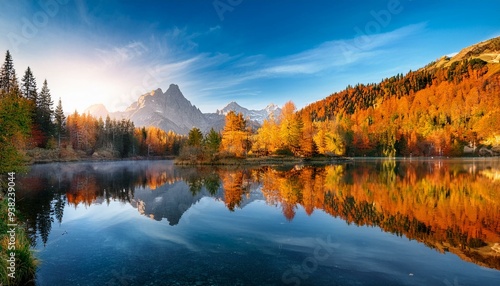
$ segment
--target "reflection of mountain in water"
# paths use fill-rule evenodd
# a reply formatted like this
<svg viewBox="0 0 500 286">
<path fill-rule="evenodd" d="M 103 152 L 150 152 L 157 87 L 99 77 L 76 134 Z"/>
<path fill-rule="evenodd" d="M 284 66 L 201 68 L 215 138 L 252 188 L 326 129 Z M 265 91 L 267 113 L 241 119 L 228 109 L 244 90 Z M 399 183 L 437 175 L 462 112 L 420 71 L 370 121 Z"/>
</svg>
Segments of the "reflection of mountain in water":
<svg viewBox="0 0 500 286">
<path fill-rule="evenodd" d="M 45 245 L 55 219 L 58 223 L 62 223 L 64 209 L 67 205 L 75 208 L 80 205 L 88 206 L 92 204 L 108 203 L 112 200 L 130 202 L 134 196 L 134 192 L 137 187 L 153 189 L 164 184 L 181 180 L 179 173 L 175 171 L 172 164 L 164 161 L 141 161 L 137 162 L 124 161 L 108 163 L 58 163 L 33 166 L 28 174 L 18 178 L 17 194 L 21 202 L 17 207 L 26 219 L 28 235 L 34 245 L 38 236 Z"/>
<path fill-rule="evenodd" d="M 209 195 L 206 191 L 200 192 L 194 195 L 189 192 L 189 188 L 184 182 L 180 181 L 173 184 L 167 184 L 160 187 L 153 191 L 147 188 L 145 189 L 136 189 L 134 197 L 131 201 L 131 205 L 137 208 L 140 213 L 158 221 L 162 220 L 162 218 L 166 218 L 171 226 L 178 224 L 181 217 L 191 206 L 199 201 L 203 197 Z"/>
<path fill-rule="evenodd" d="M 388 232 L 414 239 L 442 252 L 454 252 L 463 259 L 488 267 L 500 269 L 500 258 L 493 245 L 500 242 L 500 197 L 499 162 L 493 161 L 462 163 L 439 161 L 417 162 L 403 162 L 389 161 L 320 167 L 296 167 L 286 171 L 281 171 L 268 167 L 248 169 L 178 168 L 165 161 L 149 162 L 127 162 L 105 163 L 51 164 L 34 167 L 29 175 L 19 179 L 18 195 L 20 199 L 19 209 L 27 220 L 30 235 L 34 242 L 38 235 L 46 244 L 52 223 L 56 220 L 61 223 L 65 206 L 72 206 L 98 204 L 114 200 L 130 203 L 141 214 L 156 220 L 167 219 L 170 225 L 179 224 L 184 213 L 204 197 L 210 197 L 223 202 L 230 212 L 242 208 L 256 200 L 265 200 L 268 205 L 281 208 L 284 216 L 291 222 L 300 206 L 309 216 L 317 209 L 354 224 L 376 226 Z"/>
<path fill-rule="evenodd" d="M 135 189 L 134 198 L 130 201 L 131 205 L 138 209 L 139 213 L 159 221 L 164 218 L 167 219 L 170 225 L 177 225 L 183 214 L 204 197 L 213 197 L 218 200 L 224 200 L 224 191 L 218 188 L 217 192 L 212 194 L 204 187 L 195 193 L 191 192 L 190 187 L 183 181 L 179 181 L 172 184 L 166 184 L 152 191 L 148 188 L 144 189 Z M 250 188 L 249 192 L 242 197 L 239 207 L 242 208 L 256 200 L 265 200 L 261 192 L 255 188 Z"/>
</svg>

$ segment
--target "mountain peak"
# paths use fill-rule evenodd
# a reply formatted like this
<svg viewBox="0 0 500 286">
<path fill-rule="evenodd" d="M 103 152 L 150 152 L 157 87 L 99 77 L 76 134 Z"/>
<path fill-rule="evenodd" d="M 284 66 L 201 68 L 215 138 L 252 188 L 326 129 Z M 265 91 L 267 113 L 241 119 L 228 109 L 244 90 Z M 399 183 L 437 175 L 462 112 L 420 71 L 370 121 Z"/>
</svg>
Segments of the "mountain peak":
<svg viewBox="0 0 500 286">
<path fill-rule="evenodd" d="M 496 59 L 498 63 L 498 54 L 500 54 L 500 36 L 492 39 L 485 41 L 479 43 L 466 48 L 461 51 L 457 56 L 462 56 L 466 58 L 477 57 L 488 62 Z"/>
<path fill-rule="evenodd" d="M 241 106 L 235 101 L 231 101 L 231 102 L 221 109 L 216 111 L 216 114 L 221 115 L 225 115 L 231 111 L 243 114 L 244 117 L 261 124 L 264 120 L 272 117 L 276 118 L 278 114 L 281 114 L 281 109 L 277 106 L 273 104 L 270 104 L 265 108 L 261 110 L 250 110 L 246 108 Z"/>
<path fill-rule="evenodd" d="M 225 115 L 231 111 L 235 112 L 236 113 L 241 113 L 245 114 L 249 112 L 249 110 L 241 106 L 237 103 L 234 101 L 232 101 L 220 110 L 217 110 L 217 113 L 221 115 Z"/>
<path fill-rule="evenodd" d="M 133 103 L 123 112 L 114 113 L 115 117 L 131 119 L 136 126 L 155 126 L 167 131 L 171 130 L 180 134 L 186 134 L 194 125 L 204 130 L 207 128 L 208 124 L 202 112 L 188 101 L 182 93 L 178 85 L 172 83 L 164 93 L 160 87 L 140 96 L 137 101 Z"/>
<path fill-rule="evenodd" d="M 279 108 L 279 106 L 274 104 L 275 103 L 271 103 L 267 105 L 265 109 L 268 110 L 275 110 Z"/>
<path fill-rule="evenodd" d="M 179 91 L 180 93 L 180 89 L 178 85 L 177 84 L 173 84 L 173 83 L 169 85 L 169 87 L 166 92 L 171 91 Z"/>
<path fill-rule="evenodd" d="M 184 96 L 181 91 L 178 85 L 174 84 L 170 84 L 169 88 L 165 91 L 164 96 L 167 98 L 179 100 L 180 98 L 182 101 L 186 101 L 189 102 Z"/>
<path fill-rule="evenodd" d="M 241 108 L 241 104 L 240 106 L 237 102 L 234 101 L 231 101 L 225 108 L 232 107 Z"/>
<path fill-rule="evenodd" d="M 109 115 L 109 113 L 106 107 L 102 104 L 94 104 L 85 109 L 83 113 L 86 114 L 90 114 L 96 117 L 97 118 L 101 117 L 104 118 Z"/>
<path fill-rule="evenodd" d="M 500 37 L 496 37 L 470 46 L 463 49 L 459 52 L 451 56 L 444 56 L 437 60 L 427 67 L 446 67 L 450 66 L 453 62 L 465 60 L 478 59 L 482 60 L 488 63 L 500 63 Z"/>
</svg>

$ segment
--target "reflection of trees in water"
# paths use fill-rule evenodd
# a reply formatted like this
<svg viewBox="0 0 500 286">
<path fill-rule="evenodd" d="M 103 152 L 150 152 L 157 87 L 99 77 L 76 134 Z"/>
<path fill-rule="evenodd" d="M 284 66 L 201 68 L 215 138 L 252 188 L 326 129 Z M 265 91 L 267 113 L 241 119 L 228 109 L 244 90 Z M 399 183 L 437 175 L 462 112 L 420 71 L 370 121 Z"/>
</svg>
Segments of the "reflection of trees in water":
<svg viewBox="0 0 500 286">
<path fill-rule="evenodd" d="M 297 206 L 302 200 L 302 191 L 304 188 L 304 183 L 301 179 L 301 170 L 293 169 L 289 171 L 277 171 L 271 168 L 264 168 L 261 175 L 262 185 L 262 192 L 266 198 L 267 204 L 276 205 L 281 204 L 283 215 L 290 221 L 294 218 L 296 212 Z"/>
<path fill-rule="evenodd" d="M 164 165 L 158 164 L 133 166 L 133 164 L 84 164 L 51 164 L 33 167 L 32 172 L 26 176 L 18 178 L 18 195 L 20 199 L 18 207 L 27 224 L 27 230 L 32 246 L 36 245 L 37 236 L 41 238 L 42 242 L 46 244 L 55 219 L 60 225 L 62 221 L 66 204 L 75 207 L 80 205 L 89 206 L 94 203 L 101 203 L 105 201 L 108 205 L 111 201 L 130 202 L 134 197 L 134 192 L 137 187 L 147 187 L 152 190 L 161 185 L 181 180 L 182 173 L 176 172 L 167 172 Z"/>
<path fill-rule="evenodd" d="M 394 161 L 386 161 L 381 163 L 364 164 L 360 166 L 344 165 L 320 167 L 306 167 L 302 169 L 281 172 L 268 168 L 262 172 L 262 191 L 268 203 L 272 205 L 280 205 L 287 219 L 292 219 L 294 212 L 289 211 L 300 204 L 309 215 L 316 209 L 321 209 L 333 216 L 342 218 L 349 224 L 376 226 L 392 233 L 421 241 L 433 248 L 443 251 L 454 249 L 477 262 L 481 261 L 490 267 L 500 268 L 500 259 L 492 257 L 493 253 L 489 246 L 494 242 L 500 241 L 500 193 L 491 191 L 500 189 L 500 183 L 458 166 L 432 162 L 405 164 Z M 293 195 L 293 190 L 300 190 L 299 194 Z"/>
<path fill-rule="evenodd" d="M 231 212 L 244 206 L 243 199 L 245 195 L 250 200 L 250 191 L 260 189 L 267 203 L 281 208 L 284 216 L 291 221 L 300 205 L 309 216 L 318 208 L 333 216 L 342 218 L 349 224 L 376 226 L 385 231 L 415 239 L 441 251 L 449 250 L 476 262 L 480 261 L 490 267 L 500 268 L 500 259 L 491 256 L 490 244 L 500 241 L 500 195 L 496 190 L 500 189 L 500 180 L 493 180 L 491 175 L 496 169 L 473 165 L 445 164 L 436 161 L 405 163 L 393 160 L 376 163 L 360 163 L 319 167 L 297 167 L 278 170 L 268 167 L 249 169 L 179 168 L 171 166 L 157 165 L 131 168 L 127 165 L 108 169 L 97 168 L 93 165 L 81 166 L 70 172 L 59 170 L 44 170 L 44 175 L 34 173 L 31 177 L 21 178 L 18 185 L 27 189 L 18 208 L 28 221 L 28 232 L 34 244 L 38 235 L 46 244 L 54 220 L 61 223 L 66 203 L 74 207 L 112 201 L 132 202 L 136 188 L 148 188 L 153 191 L 160 186 L 182 180 L 186 182 L 187 190 L 194 196 L 199 195 L 204 187 L 211 196 L 220 197 Z M 219 191 L 223 188 L 223 197 Z"/>
<path fill-rule="evenodd" d="M 73 164 L 50 164 L 42 166 L 35 166 L 30 174 L 19 178 L 19 195 L 23 201 L 19 205 L 19 209 L 27 222 L 28 232 L 32 245 L 35 246 L 38 236 L 45 245 L 55 219 L 59 224 L 63 221 L 64 209 L 67 205 L 76 208 L 81 205 L 88 206 L 97 203 L 108 203 L 115 201 L 131 203 L 133 201 L 136 188 L 148 189 L 152 191 L 166 184 L 172 184 L 182 180 L 186 182 L 193 196 L 199 193 L 204 186 L 210 194 L 217 195 L 221 185 L 219 175 L 211 168 L 196 169 L 192 168 L 175 168 L 171 165 L 167 165 L 163 162 L 145 164 L 141 162 L 135 163 L 118 162 L 109 164 L 105 163 Z"/>
<path fill-rule="evenodd" d="M 224 191 L 224 201 L 226 206 L 230 211 L 234 211 L 236 207 L 240 207 L 242 200 L 243 195 L 248 192 L 249 188 L 249 182 L 248 184 L 249 175 L 248 170 L 230 171 L 227 170 L 223 171 L 218 171 L 221 178 L 222 184 Z"/>
<path fill-rule="evenodd" d="M 33 247 L 36 243 L 36 238 L 40 237 L 43 243 L 46 243 L 54 221 L 54 215 L 59 223 L 62 216 L 64 206 L 56 199 L 61 196 L 56 194 L 58 186 L 56 185 L 54 180 L 39 177 L 37 178 L 30 178 L 28 182 L 18 177 L 17 192 L 18 202 L 16 206 L 19 211 L 20 211 L 22 219 L 27 222 L 27 233 Z M 30 196 L 23 196 L 22 188 L 26 186 L 27 182 L 31 186 L 30 190 L 31 192 Z"/>
</svg>

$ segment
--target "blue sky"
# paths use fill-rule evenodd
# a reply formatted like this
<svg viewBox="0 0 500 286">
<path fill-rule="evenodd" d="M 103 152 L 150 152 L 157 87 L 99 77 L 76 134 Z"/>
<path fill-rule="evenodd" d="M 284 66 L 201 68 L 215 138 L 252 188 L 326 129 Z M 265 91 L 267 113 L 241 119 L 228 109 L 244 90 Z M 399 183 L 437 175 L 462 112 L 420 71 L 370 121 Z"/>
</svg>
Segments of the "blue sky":
<svg viewBox="0 0 500 286">
<path fill-rule="evenodd" d="M 383 78 L 417 69 L 442 56 L 457 52 L 464 47 L 500 35 L 500 1 L 435 1 L 399 0 L 363 1 L 341 0 L 319 1 L 220 0 L 107 1 L 64 0 L 16 1 L 0 0 L 0 52 L 11 51 L 18 77 L 22 77 L 27 66 L 31 66 L 39 86 L 47 78 L 55 102 L 60 97 L 66 112 L 81 111 L 94 103 L 103 103 L 110 111 L 123 110 L 144 93 L 159 87 L 165 90 L 171 82 L 178 84 L 186 97 L 204 112 L 213 112 L 233 100 L 248 108 L 261 109 L 271 102 L 280 105 L 291 99 L 299 108 L 344 88 L 349 84 L 377 82 Z"/>
</svg>

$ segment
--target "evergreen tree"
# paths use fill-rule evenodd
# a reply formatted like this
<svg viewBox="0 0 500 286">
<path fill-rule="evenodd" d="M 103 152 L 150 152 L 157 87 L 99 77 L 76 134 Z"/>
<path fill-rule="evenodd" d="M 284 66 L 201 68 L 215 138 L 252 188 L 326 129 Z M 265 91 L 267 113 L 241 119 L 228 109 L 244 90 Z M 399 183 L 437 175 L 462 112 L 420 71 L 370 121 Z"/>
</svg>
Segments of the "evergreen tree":
<svg viewBox="0 0 500 286">
<path fill-rule="evenodd" d="M 39 126 L 41 131 L 43 132 L 46 137 L 52 135 L 53 130 L 53 126 L 52 119 L 54 111 L 52 110 L 53 100 L 52 102 L 50 91 L 48 87 L 47 80 L 45 80 L 42 88 L 38 97 L 37 108 L 37 122 Z"/>
<path fill-rule="evenodd" d="M 114 139 L 113 128 L 113 124 L 109 114 L 106 116 L 104 128 L 105 128 L 105 140 L 107 145 L 104 147 L 107 147 L 111 148 L 114 143 L 113 144 Z"/>
<path fill-rule="evenodd" d="M 188 142 L 187 142 L 189 146 L 197 146 L 197 147 L 201 146 L 203 139 L 203 135 L 200 129 L 195 127 L 194 127 L 189 131 L 188 136 Z"/>
<path fill-rule="evenodd" d="M 60 147 L 61 137 L 65 134 L 66 128 L 66 118 L 63 111 L 61 99 L 59 98 L 58 104 L 54 113 L 55 125 L 55 135 L 57 136 L 58 140 L 58 147 Z"/>
<path fill-rule="evenodd" d="M 28 67 L 23 78 L 22 79 L 21 90 L 23 97 L 29 100 L 30 100 L 36 105 L 38 95 L 37 92 L 36 80 L 32 73 L 31 69 Z"/>
<path fill-rule="evenodd" d="M 9 93 L 14 85 L 17 84 L 17 80 L 15 74 L 15 69 L 14 69 L 12 57 L 9 51 L 7 50 L 5 58 L 5 61 L 0 71 L 0 92 L 2 92 L 5 94 Z"/>
<path fill-rule="evenodd" d="M 211 129 L 207 135 L 206 135 L 204 140 L 204 144 L 210 153 L 213 154 L 217 152 L 219 150 L 220 146 L 222 140 L 221 135 L 212 128 Z"/>
<path fill-rule="evenodd" d="M 122 119 L 117 126 L 118 128 L 119 136 L 118 141 L 119 141 L 118 145 L 121 147 L 117 148 L 115 147 L 119 152 L 121 157 L 125 157 L 129 156 L 129 154 L 133 153 L 134 135 L 134 130 L 135 128 L 133 123 L 129 120 Z"/>
<path fill-rule="evenodd" d="M 10 83 L 10 93 L 15 96 L 18 97 L 22 97 L 21 89 L 20 89 L 16 74 L 14 73 L 12 77 L 12 79 Z"/>
</svg>

